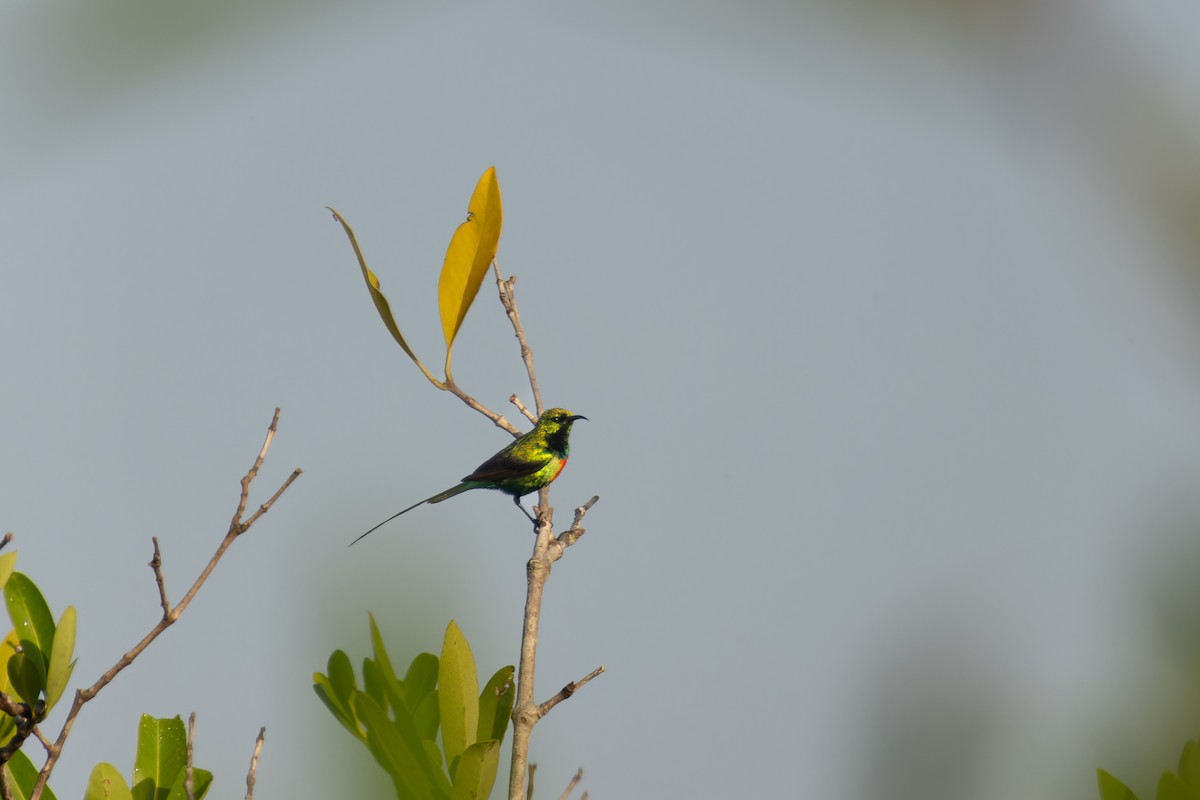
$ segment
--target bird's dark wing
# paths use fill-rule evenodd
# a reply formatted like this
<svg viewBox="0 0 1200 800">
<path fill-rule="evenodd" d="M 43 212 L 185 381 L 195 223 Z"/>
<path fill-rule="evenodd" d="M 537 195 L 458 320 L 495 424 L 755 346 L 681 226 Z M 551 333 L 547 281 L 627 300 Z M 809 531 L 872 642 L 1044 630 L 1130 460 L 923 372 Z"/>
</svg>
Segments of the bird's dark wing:
<svg viewBox="0 0 1200 800">
<path fill-rule="evenodd" d="M 480 465 L 469 475 L 463 478 L 462 482 L 493 482 L 526 476 L 537 472 L 548 464 L 552 458 L 548 454 L 545 458 L 525 459 L 517 458 L 508 448 L 497 453 Z"/>
</svg>

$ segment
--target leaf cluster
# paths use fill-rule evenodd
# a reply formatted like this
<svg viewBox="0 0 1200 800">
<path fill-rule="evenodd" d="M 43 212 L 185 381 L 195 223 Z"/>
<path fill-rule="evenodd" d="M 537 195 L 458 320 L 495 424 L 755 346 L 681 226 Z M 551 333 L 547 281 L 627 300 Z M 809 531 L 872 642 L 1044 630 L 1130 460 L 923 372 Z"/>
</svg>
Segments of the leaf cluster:
<svg viewBox="0 0 1200 800">
<path fill-rule="evenodd" d="M 187 734 L 184 723 L 180 717 L 157 719 L 142 714 L 139 725 L 137 747 L 133 770 L 132 790 L 117 768 L 108 763 L 98 764 L 91 773 L 83 800 L 187 800 L 186 782 L 187 772 Z M 193 795 L 196 800 L 202 800 L 212 782 L 212 773 L 206 770 L 193 768 Z"/>
<path fill-rule="evenodd" d="M 1157 789 L 1155 800 L 1200 800 L 1200 742 L 1192 739 L 1184 745 L 1179 761 L 1178 773 L 1165 771 L 1161 777 Z M 1119 780 L 1103 769 L 1097 769 L 1098 781 L 1101 800 L 1138 800 L 1134 792 Z"/>
<path fill-rule="evenodd" d="M 334 716 L 357 739 L 365 744 L 382 768 L 389 774 L 400 800 L 463 800 L 488 797 L 496 778 L 500 748 L 514 700 L 513 666 L 498 669 L 480 693 L 474 659 L 466 639 L 454 621 L 447 625 L 440 658 L 430 653 L 421 653 L 412 660 L 402 680 L 396 675 L 373 616 L 369 619 L 374 658 L 363 658 L 363 687 L 359 689 L 349 656 L 342 650 L 335 651 L 328 660 L 328 674 L 314 673 L 314 690 Z"/>
</svg>

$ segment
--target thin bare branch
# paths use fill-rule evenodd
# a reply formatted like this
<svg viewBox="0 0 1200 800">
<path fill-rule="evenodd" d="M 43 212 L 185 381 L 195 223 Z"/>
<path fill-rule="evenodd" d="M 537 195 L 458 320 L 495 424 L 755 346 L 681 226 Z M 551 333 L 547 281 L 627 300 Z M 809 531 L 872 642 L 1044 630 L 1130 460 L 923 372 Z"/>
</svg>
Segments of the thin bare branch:
<svg viewBox="0 0 1200 800">
<path fill-rule="evenodd" d="M 13 541 L 14 536 L 12 532 L 7 532 L 1 540 L 0 538 L 0 549 L 7 545 Z"/>
<path fill-rule="evenodd" d="M 98 678 L 92 686 L 77 691 L 56 741 L 47 746 L 47 759 L 39 773 L 29 800 L 38 800 L 59 757 L 81 709 L 127 667 L 164 631 L 178 620 L 233 542 L 257 521 L 302 472 L 297 468 L 273 495 L 248 520 L 242 521 L 248 502 L 250 485 L 257 476 L 277 430 L 280 409 L 276 408 L 264 442 L 251 468 L 241 480 L 241 490 L 237 507 L 226 533 L 213 555 L 184 597 L 172 608 L 167 601 L 160 555 L 156 538 L 154 542 L 154 553 L 150 565 L 154 572 L 164 613 L 161 619 L 139 642 Z"/>
<path fill-rule="evenodd" d="M 261 727 L 257 737 L 255 746 L 246 780 L 247 790 L 244 800 L 252 800 L 254 788 L 256 783 L 256 774 L 258 763 L 265 739 L 265 727 Z"/>
<path fill-rule="evenodd" d="M 194 771 L 193 764 L 194 732 L 196 715 L 193 711 L 189 716 L 186 746 L 186 759 L 185 790 L 188 800 L 195 800 L 194 787 Z"/>
<path fill-rule="evenodd" d="M 583 775 L 583 769 L 579 768 L 568 784 L 564 792 L 560 796 L 560 800 L 568 800 L 571 794 L 582 779 Z"/>
<path fill-rule="evenodd" d="M 537 763 L 530 763 L 528 766 L 528 779 L 527 800 L 532 800 L 534 793 L 534 778 L 537 767 Z"/>
<path fill-rule="evenodd" d="M 522 359 L 525 364 L 538 416 L 544 411 L 544 407 L 533 364 L 532 350 L 529 345 L 517 307 L 515 297 L 515 288 L 516 276 L 511 276 L 506 280 L 502 279 L 498 264 L 493 260 L 493 267 L 501 302 L 513 326 L 515 335 L 520 344 L 520 350 Z"/>
<path fill-rule="evenodd" d="M 522 402 L 516 394 L 512 394 L 509 398 L 510 403 L 517 407 L 520 412 L 531 422 L 536 423 L 538 418 L 536 414 L 528 409 Z"/>
<path fill-rule="evenodd" d="M 539 718 L 544 716 L 555 706 L 559 703 L 569 698 L 580 688 L 605 671 L 604 665 L 601 665 L 586 676 L 578 681 L 568 683 L 555 695 L 538 706 L 538 714 Z"/>
<path fill-rule="evenodd" d="M 489 419 L 498 427 L 502 428 L 514 436 L 519 436 L 521 432 L 503 416 L 491 410 L 461 389 L 453 380 L 448 379 L 445 385 L 446 389 L 460 399 L 467 405 Z"/>
</svg>

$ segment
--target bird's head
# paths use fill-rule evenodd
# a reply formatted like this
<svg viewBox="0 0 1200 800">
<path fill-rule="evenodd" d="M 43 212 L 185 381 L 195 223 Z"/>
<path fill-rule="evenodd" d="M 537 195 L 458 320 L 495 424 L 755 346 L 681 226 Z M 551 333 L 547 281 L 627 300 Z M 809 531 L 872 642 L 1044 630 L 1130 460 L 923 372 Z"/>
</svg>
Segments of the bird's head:
<svg viewBox="0 0 1200 800">
<path fill-rule="evenodd" d="M 563 408 L 552 408 L 543 412 L 539 418 L 537 426 L 543 433 L 550 434 L 560 431 L 568 431 L 575 420 L 588 419 L 581 415 L 575 415 Z"/>
</svg>

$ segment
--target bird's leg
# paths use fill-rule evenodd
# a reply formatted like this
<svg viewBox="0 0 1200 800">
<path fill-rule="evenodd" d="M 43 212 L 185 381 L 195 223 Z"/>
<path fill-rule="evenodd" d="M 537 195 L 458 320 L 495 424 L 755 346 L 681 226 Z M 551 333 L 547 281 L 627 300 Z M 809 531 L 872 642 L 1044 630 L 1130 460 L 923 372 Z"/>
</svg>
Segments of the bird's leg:
<svg viewBox="0 0 1200 800">
<path fill-rule="evenodd" d="M 519 496 L 514 496 L 514 502 L 535 526 L 537 523 L 537 518 L 530 513 L 522 504 Z"/>
</svg>

